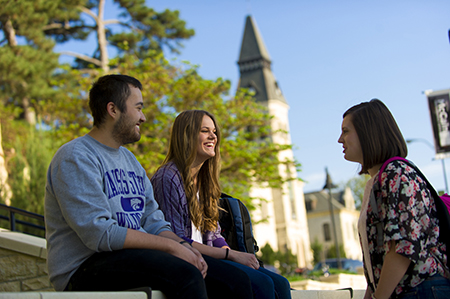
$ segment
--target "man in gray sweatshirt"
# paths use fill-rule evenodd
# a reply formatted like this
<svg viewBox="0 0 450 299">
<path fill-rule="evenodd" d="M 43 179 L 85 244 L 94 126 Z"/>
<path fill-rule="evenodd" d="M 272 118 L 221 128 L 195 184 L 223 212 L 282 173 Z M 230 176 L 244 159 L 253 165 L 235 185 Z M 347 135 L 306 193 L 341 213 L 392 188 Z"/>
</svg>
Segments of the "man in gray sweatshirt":
<svg viewBox="0 0 450 299">
<path fill-rule="evenodd" d="M 145 286 L 160 290 L 169 298 L 208 298 L 204 279 L 210 262 L 207 256 L 203 256 L 188 243 L 174 234 L 154 199 L 152 187 L 144 169 L 132 153 L 122 146 L 140 140 L 140 125 L 146 120 L 143 111 L 142 85 L 137 79 L 124 75 L 106 75 L 96 80 L 89 93 L 89 104 L 95 125 L 89 133 L 62 146 L 55 155 L 48 169 L 45 200 L 45 218 L 48 255 L 47 260 L 50 279 L 56 291 L 101 291 L 126 290 Z"/>
</svg>

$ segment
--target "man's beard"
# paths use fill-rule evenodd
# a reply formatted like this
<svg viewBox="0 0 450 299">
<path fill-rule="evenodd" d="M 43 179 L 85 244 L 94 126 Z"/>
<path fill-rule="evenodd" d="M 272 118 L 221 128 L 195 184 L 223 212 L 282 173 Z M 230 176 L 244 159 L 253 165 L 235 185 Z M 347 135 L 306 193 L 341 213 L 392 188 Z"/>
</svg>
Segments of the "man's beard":
<svg viewBox="0 0 450 299">
<path fill-rule="evenodd" d="M 131 124 L 126 122 L 126 119 L 122 113 L 117 123 L 114 125 L 113 130 L 113 139 L 117 142 L 122 145 L 132 143 L 139 141 L 141 137 L 139 133 L 136 133 L 136 125 L 135 123 Z"/>
</svg>

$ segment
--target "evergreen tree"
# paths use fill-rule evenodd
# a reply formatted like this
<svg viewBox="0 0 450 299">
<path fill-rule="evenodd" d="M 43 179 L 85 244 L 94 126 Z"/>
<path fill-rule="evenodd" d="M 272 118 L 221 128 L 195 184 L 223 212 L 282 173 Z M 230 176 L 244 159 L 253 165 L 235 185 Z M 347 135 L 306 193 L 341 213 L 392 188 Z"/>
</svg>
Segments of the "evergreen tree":
<svg viewBox="0 0 450 299">
<path fill-rule="evenodd" d="M 15 123 L 24 121 L 33 126 L 36 122 L 36 108 L 41 101 L 54 95 L 57 91 L 50 84 L 52 73 L 58 65 L 58 55 L 53 52 L 54 41 L 44 35 L 43 28 L 48 22 L 51 16 L 60 13 L 61 1 L 29 0 L 14 1 L 8 0 L 0 0 L 1 11 L 0 16 L 0 120 L 1 136 L 0 151 L 6 155 L 0 166 L 0 172 L 2 189 L 8 192 L 2 192 L 2 202 L 9 203 L 14 192 L 10 185 L 12 171 L 20 173 L 23 169 L 8 168 L 8 162 L 16 152 L 12 139 L 19 135 L 20 131 Z"/>
<path fill-rule="evenodd" d="M 185 22 L 179 19 L 179 12 L 167 10 L 158 13 L 145 5 L 145 0 L 116 0 L 112 1 L 100 0 L 79 1 L 76 9 L 82 14 L 78 16 L 69 13 L 54 17 L 46 27 L 45 33 L 53 37 L 59 42 L 65 42 L 69 40 L 85 40 L 91 34 L 96 33 L 97 44 L 90 56 L 65 50 L 62 54 L 73 56 L 77 58 L 73 67 L 80 69 L 86 69 L 99 68 L 106 72 L 110 70 L 110 62 L 107 45 L 113 46 L 119 55 L 127 54 L 134 55 L 142 59 L 147 55 L 161 52 L 165 46 L 171 51 L 177 53 L 182 46 L 181 41 L 194 35 L 194 30 L 185 28 Z M 105 5 L 117 5 L 121 13 L 117 18 L 104 20 Z M 117 28 L 115 33 L 113 27 Z"/>
<path fill-rule="evenodd" d="M 2 11 L 0 17 L 0 26 L 2 34 L 0 42 L 0 99 L 4 105 L 14 105 L 22 108 L 21 118 L 32 124 L 36 122 L 34 107 L 35 103 L 44 98 L 52 95 L 54 91 L 49 84 L 49 81 L 54 69 L 58 66 L 58 55 L 53 52 L 54 41 L 44 36 L 43 28 L 48 22 L 50 15 L 57 14 L 59 1 L 31 0 L 12 1 L 8 0 L 0 0 Z"/>
</svg>

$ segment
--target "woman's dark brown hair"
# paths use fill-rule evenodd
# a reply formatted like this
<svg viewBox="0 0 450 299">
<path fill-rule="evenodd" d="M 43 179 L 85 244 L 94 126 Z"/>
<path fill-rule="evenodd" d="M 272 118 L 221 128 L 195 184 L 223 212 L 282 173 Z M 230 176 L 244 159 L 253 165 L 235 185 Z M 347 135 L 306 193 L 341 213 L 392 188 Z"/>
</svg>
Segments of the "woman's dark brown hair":
<svg viewBox="0 0 450 299">
<path fill-rule="evenodd" d="M 377 99 L 373 99 L 368 102 L 363 102 L 350 108 L 344 113 L 343 117 L 349 116 L 358 136 L 363 154 L 363 162 L 360 174 L 368 173 L 369 169 L 378 164 L 384 163 L 388 159 L 395 156 L 399 156 L 405 158 L 407 155 L 407 145 L 397 124 L 392 114 L 383 102 Z"/>
</svg>

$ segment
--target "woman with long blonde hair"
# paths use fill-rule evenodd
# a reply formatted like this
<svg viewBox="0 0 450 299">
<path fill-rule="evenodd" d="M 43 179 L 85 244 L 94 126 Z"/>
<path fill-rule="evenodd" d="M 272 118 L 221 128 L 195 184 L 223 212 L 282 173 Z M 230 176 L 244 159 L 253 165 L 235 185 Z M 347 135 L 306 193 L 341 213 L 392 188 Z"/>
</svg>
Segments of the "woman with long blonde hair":
<svg viewBox="0 0 450 299">
<path fill-rule="evenodd" d="M 221 193 L 219 182 L 220 164 L 220 131 L 214 116 L 207 111 L 199 110 L 189 110 L 181 113 L 176 118 L 172 128 L 168 153 L 162 165 L 151 179 L 154 190 L 155 197 L 165 215 L 166 220 L 171 222 L 173 231 L 187 243 L 197 249 L 204 255 L 219 259 L 244 271 L 250 277 L 254 298 L 291 298 L 289 282 L 283 277 L 260 267 L 259 263 L 254 254 L 231 250 L 220 233 L 218 203 Z"/>
</svg>

